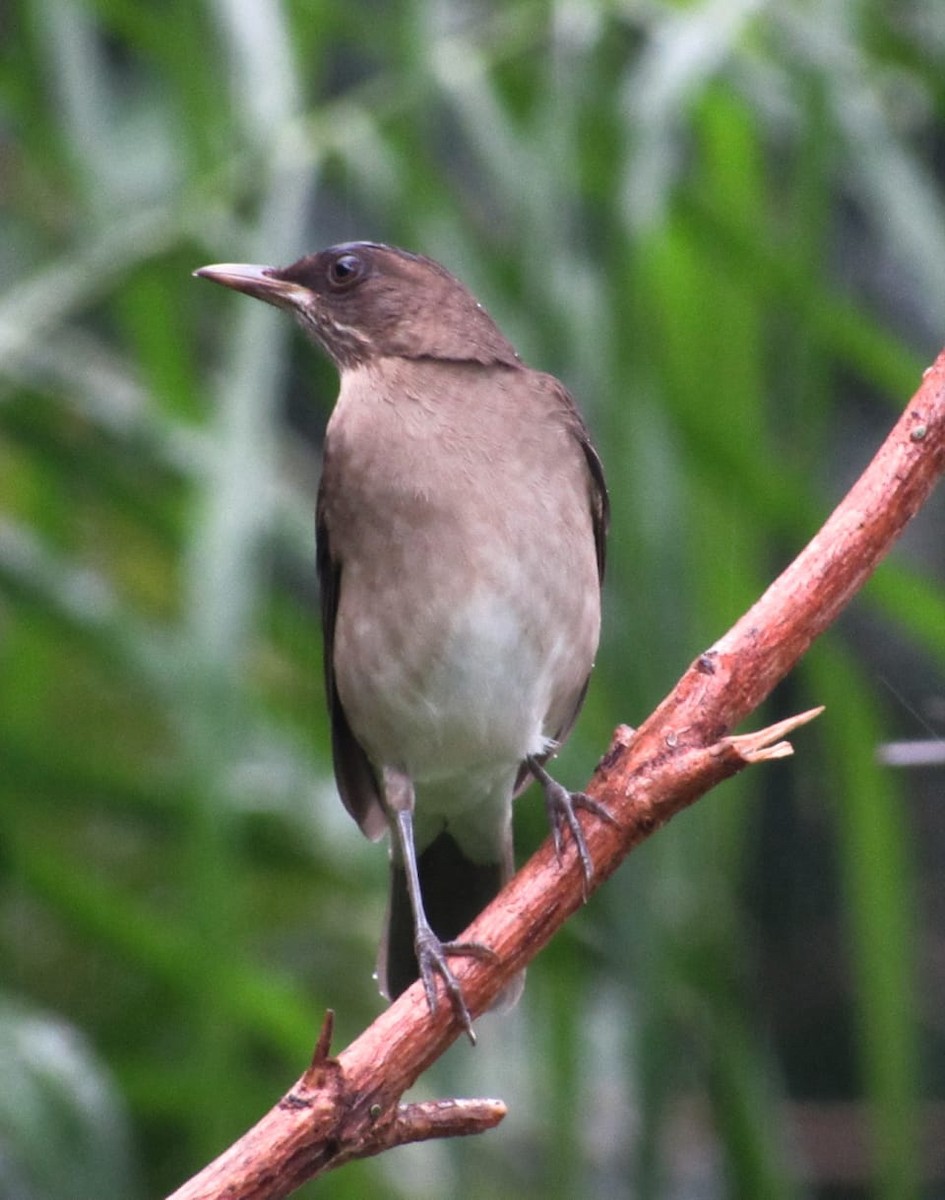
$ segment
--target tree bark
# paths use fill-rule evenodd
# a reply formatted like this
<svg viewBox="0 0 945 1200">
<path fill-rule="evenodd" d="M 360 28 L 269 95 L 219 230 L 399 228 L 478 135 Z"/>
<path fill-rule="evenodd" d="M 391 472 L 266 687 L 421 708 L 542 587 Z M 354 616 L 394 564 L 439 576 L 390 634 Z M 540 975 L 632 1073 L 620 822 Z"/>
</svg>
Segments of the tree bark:
<svg viewBox="0 0 945 1200">
<path fill-rule="evenodd" d="M 622 725 L 591 779 L 587 794 L 607 807 L 616 824 L 583 815 L 582 824 L 594 865 L 593 891 L 609 876 L 632 849 L 683 808 L 746 765 L 792 753 L 783 735 L 818 713 L 818 709 L 754 734 L 731 737 L 731 729 L 758 707 L 821 632 L 833 622 L 884 557 L 945 470 L 945 354 L 943 350 L 874 460 L 814 538 L 755 604 L 717 643 L 700 655 L 657 709 L 635 733 Z M 221 1156 L 173 1194 L 170 1200 L 280 1200 L 307 1180 L 342 1163 L 407 1142 L 483 1131 L 500 1121 L 505 1110 L 500 1101 L 454 1100 L 400 1106 L 400 1095 L 463 1032 L 445 996 L 431 1015 L 421 985 L 415 984 L 337 1057 L 330 1056 L 331 1013 L 326 1019 L 311 1066 L 272 1111 Z M 570 839 L 559 863 L 549 838 L 462 937 L 493 948 L 496 960 L 456 959 L 452 963 L 473 1016 L 481 1014 L 584 900 L 584 879 Z"/>
</svg>

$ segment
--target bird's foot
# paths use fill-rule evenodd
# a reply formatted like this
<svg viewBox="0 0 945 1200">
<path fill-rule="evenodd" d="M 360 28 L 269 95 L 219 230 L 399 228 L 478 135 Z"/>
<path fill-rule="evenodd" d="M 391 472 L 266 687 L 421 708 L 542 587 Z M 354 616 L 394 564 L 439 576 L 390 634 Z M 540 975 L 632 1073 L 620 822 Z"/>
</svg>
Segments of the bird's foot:
<svg viewBox="0 0 945 1200">
<path fill-rule="evenodd" d="M 481 960 L 495 961 L 498 957 L 494 951 L 482 943 L 454 941 L 442 942 L 429 926 L 416 931 L 415 948 L 420 977 L 423 983 L 430 1012 L 435 1013 L 438 1007 L 438 996 L 436 982 L 437 974 L 442 980 L 455 1014 L 464 1028 L 471 1043 L 475 1045 L 477 1040 L 472 1023 L 472 1019 L 459 982 L 449 966 L 448 958 L 455 956 L 472 957 Z"/>
<path fill-rule="evenodd" d="M 552 778 L 536 759 L 530 758 L 526 761 L 533 775 L 542 788 L 557 858 L 561 859 L 564 827 L 568 828 L 574 841 L 582 867 L 584 897 L 587 898 L 588 887 L 593 877 L 593 864 L 582 827 L 577 817 L 577 810 L 586 811 L 615 826 L 619 824 L 602 804 L 582 792 L 572 792 Z"/>
</svg>

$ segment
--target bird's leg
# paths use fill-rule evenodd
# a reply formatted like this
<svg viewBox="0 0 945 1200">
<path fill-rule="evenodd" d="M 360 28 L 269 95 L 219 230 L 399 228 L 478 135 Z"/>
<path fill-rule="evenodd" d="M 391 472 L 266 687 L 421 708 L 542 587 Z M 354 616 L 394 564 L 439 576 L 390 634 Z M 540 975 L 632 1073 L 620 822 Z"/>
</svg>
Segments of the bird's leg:
<svg viewBox="0 0 945 1200">
<path fill-rule="evenodd" d="M 588 886 L 593 878 L 593 865 L 584 834 L 576 814 L 577 809 L 587 811 L 613 825 L 619 824 L 603 805 L 582 792 L 571 792 L 551 777 L 536 757 L 528 756 L 525 761 L 533 776 L 542 788 L 557 856 L 561 858 L 563 829 L 566 824 L 576 845 L 582 868 L 585 900 Z"/>
<path fill-rule="evenodd" d="M 441 976 L 456 1015 L 462 1024 L 472 1044 L 477 1043 L 471 1017 L 460 985 L 447 961 L 449 956 L 462 956 L 495 960 L 498 956 L 488 947 L 479 942 L 441 941 L 430 925 L 424 909 L 417 864 L 413 831 L 412 804 L 395 807 L 395 828 L 405 872 L 407 887 L 414 918 L 415 950 L 419 972 L 431 1012 L 437 1012 L 438 1000 L 435 975 Z"/>
</svg>

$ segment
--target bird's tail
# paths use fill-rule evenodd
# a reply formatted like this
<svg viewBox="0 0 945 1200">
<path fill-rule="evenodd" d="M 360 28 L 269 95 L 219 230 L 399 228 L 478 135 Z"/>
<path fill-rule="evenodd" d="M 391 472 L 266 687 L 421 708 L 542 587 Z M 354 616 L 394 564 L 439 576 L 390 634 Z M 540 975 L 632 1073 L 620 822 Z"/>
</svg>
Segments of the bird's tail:
<svg viewBox="0 0 945 1200">
<path fill-rule="evenodd" d="M 501 862 L 478 863 L 469 858 L 449 832 L 442 832 L 418 857 L 418 872 L 426 916 L 435 934 L 444 942 L 457 939 L 474 919 L 499 892 L 512 873 L 511 834 L 509 830 L 508 851 Z M 392 860 L 390 894 L 386 927 L 379 954 L 378 974 L 383 994 L 393 1001 L 419 977 L 414 945 L 414 919 L 403 866 Z M 508 1008 L 518 1000 L 524 984 L 524 971 L 502 993 L 494 1007 Z"/>
</svg>

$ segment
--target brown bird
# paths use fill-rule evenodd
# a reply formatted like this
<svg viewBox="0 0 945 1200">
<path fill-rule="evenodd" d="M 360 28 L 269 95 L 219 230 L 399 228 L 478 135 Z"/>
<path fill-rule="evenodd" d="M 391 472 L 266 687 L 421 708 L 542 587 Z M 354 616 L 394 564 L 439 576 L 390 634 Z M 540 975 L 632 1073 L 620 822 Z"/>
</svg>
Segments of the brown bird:
<svg viewBox="0 0 945 1200">
<path fill-rule="evenodd" d="M 454 955 L 491 956 L 486 946 L 455 940 L 508 879 L 513 869 L 511 802 L 533 776 L 543 789 L 559 857 L 565 825 L 575 841 L 586 881 L 593 867 L 575 808 L 612 820 L 599 804 L 554 782 L 543 765 L 567 737 L 582 705 L 598 643 L 608 503 L 602 468 L 576 404 L 555 377 L 529 369 L 471 293 L 438 262 L 388 246 L 363 241 L 336 246 L 281 268 L 219 263 L 196 274 L 288 310 L 340 369 L 340 393 L 327 429 L 317 511 L 317 562 L 325 646 L 324 665 L 336 781 L 343 803 L 370 839 L 392 833 L 391 893 L 379 974 L 391 1000 L 420 976 L 432 1011 L 437 1007 L 436 975 L 441 977 L 460 1021 L 475 1041 L 465 998 L 447 959 Z"/>
</svg>

